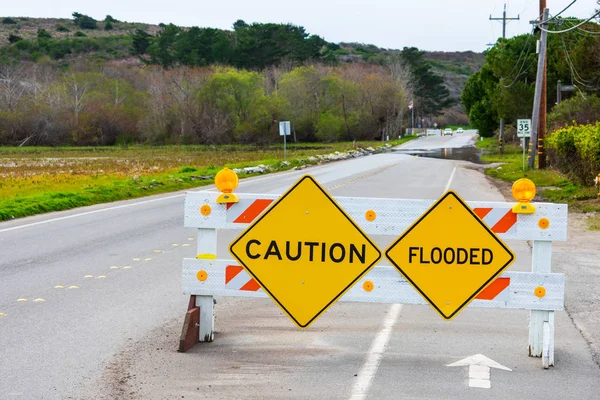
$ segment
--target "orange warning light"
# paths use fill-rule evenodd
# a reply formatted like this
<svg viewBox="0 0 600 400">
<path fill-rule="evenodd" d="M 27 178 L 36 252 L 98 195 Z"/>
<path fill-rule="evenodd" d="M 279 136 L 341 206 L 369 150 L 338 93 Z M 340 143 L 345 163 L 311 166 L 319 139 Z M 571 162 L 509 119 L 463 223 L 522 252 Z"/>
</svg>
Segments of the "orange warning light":
<svg viewBox="0 0 600 400">
<path fill-rule="evenodd" d="M 239 182 L 239 178 L 235 172 L 228 168 L 224 168 L 216 174 L 215 179 L 215 185 L 222 193 L 216 200 L 217 203 L 235 203 L 239 202 L 239 198 L 235 194 L 231 193 L 238 187 Z"/>
<path fill-rule="evenodd" d="M 536 188 L 534 183 L 530 180 L 526 178 L 521 178 L 514 182 L 512 188 L 512 192 L 513 196 L 519 203 L 512 208 L 513 212 L 517 214 L 533 214 L 536 210 L 534 206 L 529 203 L 535 196 L 536 192 Z"/>
</svg>

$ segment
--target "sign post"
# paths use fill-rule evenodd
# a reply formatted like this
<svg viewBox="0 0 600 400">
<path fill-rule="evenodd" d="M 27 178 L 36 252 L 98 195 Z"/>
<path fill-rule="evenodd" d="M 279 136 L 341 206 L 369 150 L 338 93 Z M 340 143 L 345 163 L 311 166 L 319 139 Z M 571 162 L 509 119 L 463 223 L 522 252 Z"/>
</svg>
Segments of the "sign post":
<svg viewBox="0 0 600 400">
<path fill-rule="evenodd" d="M 279 126 L 280 136 L 284 136 L 284 161 L 286 158 L 286 141 L 287 143 L 286 137 L 291 134 L 291 128 L 290 121 L 281 121 L 279 122 Z"/>
<path fill-rule="evenodd" d="M 523 172 L 525 169 L 525 152 L 527 142 L 527 138 L 531 138 L 531 119 L 517 119 L 517 136 L 522 139 L 523 157 Z"/>
</svg>

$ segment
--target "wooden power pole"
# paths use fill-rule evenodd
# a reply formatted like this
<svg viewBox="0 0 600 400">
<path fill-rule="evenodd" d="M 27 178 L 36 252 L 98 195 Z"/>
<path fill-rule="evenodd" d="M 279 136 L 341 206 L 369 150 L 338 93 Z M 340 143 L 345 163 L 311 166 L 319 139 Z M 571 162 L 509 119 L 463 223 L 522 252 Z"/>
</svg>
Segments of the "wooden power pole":
<svg viewBox="0 0 600 400">
<path fill-rule="evenodd" d="M 538 62 L 535 87 L 534 103 L 532 113 L 532 133 L 530 143 L 528 166 L 532 170 L 535 166 L 535 157 L 538 150 L 538 145 L 540 137 L 539 134 L 541 122 L 542 99 L 543 85 L 545 87 L 544 76 L 546 61 L 547 31 L 548 23 L 547 23 L 549 12 L 548 8 L 544 8 L 542 15 L 542 19 Z M 544 133 L 545 131 L 545 115 L 544 117 Z"/>
<path fill-rule="evenodd" d="M 546 135 L 547 122 L 546 118 L 547 110 L 547 59 L 544 55 L 543 75 L 542 82 L 542 89 L 540 102 L 539 119 L 537 143 L 538 153 L 538 169 L 546 169 L 546 154 L 544 148 L 544 142 Z M 546 8 L 546 0 L 540 0 L 540 4 L 539 9 L 540 15 L 543 15 Z M 547 20 L 548 16 L 546 15 L 543 20 Z M 540 32 L 543 34 L 546 32 Z"/>
</svg>

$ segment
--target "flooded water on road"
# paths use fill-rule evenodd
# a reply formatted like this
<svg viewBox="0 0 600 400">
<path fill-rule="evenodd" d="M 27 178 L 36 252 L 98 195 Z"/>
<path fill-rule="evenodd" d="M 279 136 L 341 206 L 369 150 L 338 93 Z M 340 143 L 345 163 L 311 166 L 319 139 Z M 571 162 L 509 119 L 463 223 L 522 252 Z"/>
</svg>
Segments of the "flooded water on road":
<svg viewBox="0 0 600 400">
<path fill-rule="evenodd" d="M 403 154 L 406 154 L 421 157 L 444 159 L 459 160 L 482 164 L 482 162 L 480 158 L 482 150 L 472 147 L 464 147 L 460 148 L 447 148 L 427 150 L 409 149 L 394 149 L 393 151 Z"/>
</svg>

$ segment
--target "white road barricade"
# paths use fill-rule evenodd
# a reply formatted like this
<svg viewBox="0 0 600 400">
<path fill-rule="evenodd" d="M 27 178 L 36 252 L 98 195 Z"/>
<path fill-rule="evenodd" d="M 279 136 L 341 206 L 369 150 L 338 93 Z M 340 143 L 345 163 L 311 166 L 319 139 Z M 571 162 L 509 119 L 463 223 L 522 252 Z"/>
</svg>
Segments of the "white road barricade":
<svg viewBox="0 0 600 400">
<path fill-rule="evenodd" d="M 514 214 L 511 209 L 515 203 L 499 202 L 466 202 L 501 240 L 533 241 L 532 272 L 506 272 L 494 281 L 470 303 L 470 307 L 530 309 L 529 356 L 541 357 L 544 368 L 554 365 L 554 311 L 564 310 L 564 275 L 551 272 L 552 241 L 564 241 L 567 237 L 567 204 L 533 203 L 536 209 L 535 214 Z M 264 298 L 269 297 L 236 260 L 216 258 L 217 229 L 230 229 L 243 230 L 277 199 L 279 195 L 239 194 L 239 203 L 217 204 L 218 192 L 193 192 L 186 195 L 185 208 L 185 227 L 198 228 L 197 258 L 183 260 L 182 284 L 184 292 L 192 296 L 181 339 L 180 351 L 185 351 L 196 342 L 212 341 L 214 336 L 214 319 L 213 296 L 226 296 Z M 413 224 L 435 201 L 428 200 L 335 197 L 336 201 L 367 235 L 387 235 L 397 237 Z M 342 297 L 340 301 L 413 304 L 427 303 L 394 268 L 389 266 L 376 266 L 362 278 Z M 375 211 L 377 218 L 374 222 L 364 218 L 367 210 Z M 372 288 L 364 289 L 365 281 L 372 282 Z M 190 340 L 190 331 L 194 336 L 194 340 Z"/>
</svg>

